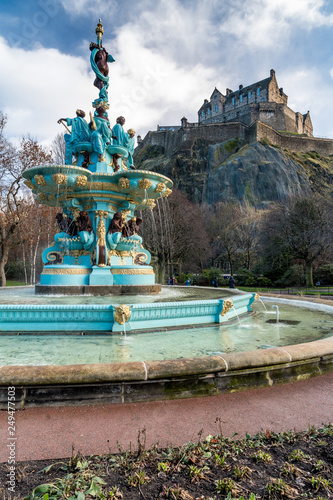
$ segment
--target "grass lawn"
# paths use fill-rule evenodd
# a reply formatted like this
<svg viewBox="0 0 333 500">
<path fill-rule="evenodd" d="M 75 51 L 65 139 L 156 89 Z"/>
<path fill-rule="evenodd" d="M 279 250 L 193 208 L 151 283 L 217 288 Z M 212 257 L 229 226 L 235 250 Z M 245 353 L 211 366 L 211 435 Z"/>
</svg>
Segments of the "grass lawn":
<svg viewBox="0 0 333 500">
<path fill-rule="evenodd" d="M 25 282 L 17 281 L 13 281 L 7 280 L 6 282 L 6 286 L 25 286 Z"/>
</svg>

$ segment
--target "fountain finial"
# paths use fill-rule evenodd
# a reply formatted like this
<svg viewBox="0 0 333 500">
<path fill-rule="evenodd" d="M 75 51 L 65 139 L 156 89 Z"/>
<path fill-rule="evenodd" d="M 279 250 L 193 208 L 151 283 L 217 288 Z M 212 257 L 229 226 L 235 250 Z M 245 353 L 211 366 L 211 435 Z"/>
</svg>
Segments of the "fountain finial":
<svg viewBox="0 0 333 500">
<path fill-rule="evenodd" d="M 101 19 L 99 19 L 99 21 L 95 30 L 97 37 L 97 42 L 100 47 L 102 44 L 102 36 L 104 33 L 103 27 L 101 21 Z"/>
</svg>

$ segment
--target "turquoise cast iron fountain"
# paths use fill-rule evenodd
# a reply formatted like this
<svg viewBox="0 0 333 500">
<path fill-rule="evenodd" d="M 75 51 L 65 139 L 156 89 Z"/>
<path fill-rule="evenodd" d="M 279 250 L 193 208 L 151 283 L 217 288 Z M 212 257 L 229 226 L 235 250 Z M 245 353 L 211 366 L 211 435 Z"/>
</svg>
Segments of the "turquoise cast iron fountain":
<svg viewBox="0 0 333 500">
<path fill-rule="evenodd" d="M 108 63 L 115 61 L 102 45 L 103 27 L 99 21 L 96 29 L 97 43 L 90 43 L 91 56 L 90 60 L 95 76 L 94 86 L 99 89 L 99 95 L 92 104 L 94 112 L 90 114 L 90 123 L 85 122 L 85 113 L 78 108 L 75 118 L 62 118 L 57 121 L 64 124 L 69 133 L 65 134 L 66 150 L 66 165 L 42 165 L 31 168 L 24 173 L 25 183 L 31 189 L 41 203 L 63 209 L 56 216 L 59 227 L 52 246 L 45 250 L 42 257 L 44 265 L 40 282 L 35 291 L 40 294 L 83 295 L 138 295 L 160 293 L 161 285 L 155 283 L 155 273 L 150 265 L 151 255 L 145 248 L 138 232 L 141 219 L 134 216 L 137 211 L 152 210 L 158 198 L 166 197 L 171 193 L 172 181 L 165 176 L 150 171 L 136 170 L 133 164 L 134 139 L 135 131 L 130 128 L 126 133 L 123 127 L 125 119 L 119 116 L 111 129 L 107 111 L 110 107 L 108 99 L 109 76 Z M 135 330 L 226 322 L 236 316 L 251 311 L 251 305 L 255 298 L 254 294 L 244 294 L 230 298 L 218 296 L 212 300 L 190 300 L 140 304 L 126 298 L 127 305 L 95 304 L 93 298 L 90 304 L 41 304 L 0 305 L 0 332 L 111 332 Z"/>
<path fill-rule="evenodd" d="M 72 127 L 71 134 L 66 134 L 66 165 L 40 165 L 24 172 L 25 184 L 31 189 L 41 203 L 55 207 L 62 207 L 62 212 L 57 215 L 60 232 L 55 235 L 53 246 L 43 252 L 44 267 L 39 285 L 35 290 L 40 293 L 98 293 L 113 293 L 123 293 L 126 286 L 126 294 L 156 293 L 160 292 L 160 285 L 155 284 L 155 275 L 150 265 L 151 255 L 143 246 L 134 212 L 154 209 L 156 198 L 167 197 L 171 193 L 172 181 L 163 175 L 148 171 L 135 170 L 132 157 L 134 145 L 134 130 L 123 131 L 123 117 L 119 117 L 115 126 L 111 129 L 107 111 L 109 107 L 108 96 L 108 64 L 114 60 L 102 46 L 103 27 L 99 22 L 96 30 L 97 42 L 90 45 L 92 67 L 96 75 L 95 86 L 100 89 L 98 98 L 92 104 L 95 109 L 89 124 L 84 120 L 85 113 L 78 109 L 76 118 L 59 119 Z"/>
</svg>

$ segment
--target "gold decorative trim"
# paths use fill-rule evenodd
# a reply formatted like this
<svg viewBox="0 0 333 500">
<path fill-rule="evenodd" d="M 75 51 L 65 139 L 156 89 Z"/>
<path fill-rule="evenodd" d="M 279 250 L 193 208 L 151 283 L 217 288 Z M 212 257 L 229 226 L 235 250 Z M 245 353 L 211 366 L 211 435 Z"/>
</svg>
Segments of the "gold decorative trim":
<svg viewBox="0 0 333 500">
<path fill-rule="evenodd" d="M 221 315 L 224 316 L 229 310 L 233 308 L 233 301 L 231 299 L 227 299 L 223 301 L 223 310 L 221 311 Z"/>
<path fill-rule="evenodd" d="M 43 175 L 36 175 L 35 174 L 34 179 L 37 184 L 37 185 L 41 186 L 45 186 L 47 185 L 45 179 Z"/>
<path fill-rule="evenodd" d="M 35 188 L 35 186 L 30 179 L 26 180 L 25 179 L 24 183 L 28 188 L 33 189 Z"/>
<path fill-rule="evenodd" d="M 154 199 L 147 199 L 142 201 L 142 205 L 143 205 L 149 209 L 153 209 L 156 205 L 156 203 Z M 164 194 L 161 195 L 164 196 Z"/>
<path fill-rule="evenodd" d="M 87 184 L 88 180 L 87 176 L 83 175 L 79 175 L 76 177 L 76 181 L 75 185 L 79 187 L 85 187 Z"/>
<path fill-rule="evenodd" d="M 147 275 L 154 275 L 154 273 L 153 269 L 115 269 L 111 268 L 111 273 L 114 274 L 134 275 L 140 275 L 138 274 Z"/>
<path fill-rule="evenodd" d="M 89 274 L 91 273 L 91 269 L 86 269 L 88 268 L 82 269 L 83 268 L 75 269 L 64 268 L 56 269 L 44 268 L 42 274 L 43 275 L 72 275 Z"/>
<path fill-rule="evenodd" d="M 260 297 L 258 293 L 255 293 L 254 298 L 254 300 L 260 300 Z"/>
<path fill-rule="evenodd" d="M 154 191 L 158 193 L 159 193 L 163 192 L 166 187 L 167 186 L 163 183 L 158 183 L 156 186 L 156 187 Z"/>
<path fill-rule="evenodd" d="M 51 174 L 51 178 L 54 183 L 58 185 L 66 185 L 67 181 L 67 175 L 61 173 Z"/>
<path fill-rule="evenodd" d="M 138 185 L 140 189 L 149 189 L 151 187 L 152 183 L 152 181 L 146 178 L 144 178 L 139 180 Z"/>
<path fill-rule="evenodd" d="M 119 324 L 123 324 L 125 319 L 125 322 L 129 322 L 128 321 L 131 315 L 130 307 L 124 304 L 120 304 L 122 305 L 116 307 L 114 311 L 114 317 L 115 321 Z"/>
<path fill-rule="evenodd" d="M 57 255 L 59 256 L 59 260 L 60 260 L 59 264 L 62 264 L 65 253 L 65 251 L 58 251 L 54 250 L 47 253 L 46 258 L 48 262 L 55 262 L 57 259 Z"/>
<path fill-rule="evenodd" d="M 130 184 L 130 182 L 128 178 L 122 177 L 118 180 L 118 184 L 121 189 L 128 189 Z"/>
<path fill-rule="evenodd" d="M 165 188 L 167 189 L 163 192 L 165 193 L 162 193 L 162 196 L 165 197 L 169 196 L 172 192 L 172 190 L 168 188 Z"/>
</svg>

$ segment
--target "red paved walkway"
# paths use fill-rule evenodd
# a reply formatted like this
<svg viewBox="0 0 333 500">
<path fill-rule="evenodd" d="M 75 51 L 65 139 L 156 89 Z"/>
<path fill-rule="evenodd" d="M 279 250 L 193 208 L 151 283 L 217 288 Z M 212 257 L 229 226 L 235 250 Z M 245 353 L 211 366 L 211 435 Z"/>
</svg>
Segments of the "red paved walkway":
<svg viewBox="0 0 333 500">
<path fill-rule="evenodd" d="M 197 438 L 198 433 L 202 428 L 204 437 L 209 434 L 218 434 L 220 428 L 217 419 L 221 421 L 223 435 L 231 436 L 236 432 L 243 435 L 247 432 L 253 435 L 262 430 L 283 431 L 292 429 L 304 430 L 310 425 L 317 426 L 333 422 L 333 372 L 310 380 L 279 386 L 211 397 L 182 400 L 145 403 L 53 408 L 31 408 L 16 413 L 16 460 L 63 458 L 71 455 L 72 445 L 84 454 L 98 454 L 117 451 L 117 440 L 122 446 L 128 447 L 130 442 L 136 444 L 139 430 L 146 428 L 147 446 L 157 442 L 162 446 L 169 444 L 180 445 Z M 0 444 L 0 462 L 8 460 L 8 443 L 6 431 L 7 413 L 3 410 L 0 414 L 1 439 Z"/>
</svg>

